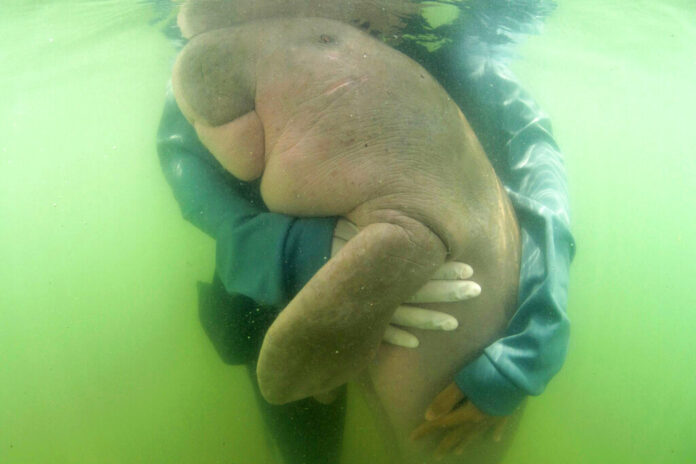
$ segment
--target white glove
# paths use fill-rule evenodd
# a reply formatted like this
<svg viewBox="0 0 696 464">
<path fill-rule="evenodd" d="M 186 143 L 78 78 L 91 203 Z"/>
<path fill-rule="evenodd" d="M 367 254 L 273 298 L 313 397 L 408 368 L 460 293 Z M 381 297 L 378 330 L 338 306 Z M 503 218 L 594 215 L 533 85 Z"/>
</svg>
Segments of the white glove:
<svg viewBox="0 0 696 464">
<path fill-rule="evenodd" d="M 480 286 L 472 281 L 468 280 L 473 274 L 473 270 L 469 265 L 458 262 L 447 262 L 438 269 L 432 278 L 412 297 L 406 303 L 436 303 L 461 301 L 473 298 L 479 295 L 481 291 Z M 395 326 L 432 330 L 442 330 L 449 331 L 458 328 L 458 321 L 449 314 L 412 306 L 400 306 L 395 312 L 382 338 L 386 342 L 395 345 L 410 348 L 416 348 L 419 343 L 418 339 L 412 334 Z M 335 228 L 332 244 L 331 257 L 335 256 L 345 243 L 356 235 L 360 231 L 355 225 L 346 219 L 340 217 Z"/>
</svg>

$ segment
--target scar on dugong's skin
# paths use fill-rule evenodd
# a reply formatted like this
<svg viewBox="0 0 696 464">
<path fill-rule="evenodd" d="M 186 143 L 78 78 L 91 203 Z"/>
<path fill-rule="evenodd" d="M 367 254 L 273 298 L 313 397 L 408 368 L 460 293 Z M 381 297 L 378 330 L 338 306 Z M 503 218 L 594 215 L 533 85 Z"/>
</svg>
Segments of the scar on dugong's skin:
<svg viewBox="0 0 696 464">
<path fill-rule="evenodd" d="M 173 73 L 173 84 L 178 104 L 208 148 L 232 174 L 247 181 L 261 176 L 261 193 L 270 211 L 297 216 L 346 216 L 362 231 L 319 271 L 281 313 L 266 334 L 256 370 L 262 394 L 271 403 L 283 403 L 325 392 L 357 377 L 377 354 L 382 335 L 396 307 L 419 289 L 446 259 L 463 260 L 473 265 L 485 293 L 471 307 L 479 319 L 481 335 L 443 335 L 440 346 L 431 344 L 418 350 L 440 383 L 447 370 L 449 377 L 465 359 L 494 339 L 514 310 L 519 272 L 519 239 L 516 221 L 507 197 L 466 119 L 441 86 L 416 62 L 347 24 L 315 17 L 256 21 L 230 28 L 208 31 L 193 38 L 180 54 Z"/>
</svg>

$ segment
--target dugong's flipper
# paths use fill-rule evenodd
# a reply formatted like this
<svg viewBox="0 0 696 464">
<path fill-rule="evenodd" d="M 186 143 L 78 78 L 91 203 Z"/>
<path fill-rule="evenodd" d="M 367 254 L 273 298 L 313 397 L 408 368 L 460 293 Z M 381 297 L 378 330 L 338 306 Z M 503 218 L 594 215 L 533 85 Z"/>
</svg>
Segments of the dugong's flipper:
<svg viewBox="0 0 696 464">
<path fill-rule="evenodd" d="M 355 377 L 375 355 L 385 329 L 395 309 L 405 300 L 419 289 L 445 260 L 445 246 L 433 232 L 415 220 L 404 218 L 396 223 L 374 223 L 367 226 L 318 272 L 280 314 L 267 333 L 259 356 L 257 375 L 262 394 L 269 402 L 281 404 L 322 393 L 341 385 Z"/>
</svg>

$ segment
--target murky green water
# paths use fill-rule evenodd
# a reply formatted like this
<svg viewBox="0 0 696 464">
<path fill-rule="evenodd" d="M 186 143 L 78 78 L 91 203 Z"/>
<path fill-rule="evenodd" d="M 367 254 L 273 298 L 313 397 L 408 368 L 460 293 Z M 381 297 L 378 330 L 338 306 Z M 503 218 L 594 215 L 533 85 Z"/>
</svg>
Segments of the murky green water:
<svg viewBox="0 0 696 464">
<path fill-rule="evenodd" d="M 151 19 L 151 8 L 133 1 L 41 2 L 4 3 L 0 8 L 0 64 L 0 296 L 0 463 L 275 463 L 244 369 L 223 367 L 198 325 L 194 282 L 211 278 L 214 243 L 182 220 L 156 159 L 154 138 L 174 49 Z M 562 2 L 543 34 L 525 43 L 515 68 L 522 81 L 552 116 L 558 140 L 566 154 L 578 251 L 572 274 L 570 304 L 572 335 L 567 364 L 542 396 L 531 400 L 505 463 L 687 463 L 696 461 L 696 352 L 692 347 L 696 331 L 695 263 L 696 134 L 693 128 L 696 91 L 696 6 L 690 1 L 601 1 Z M 345 463 L 375 462 L 382 453 L 361 403 L 350 400 Z"/>
</svg>

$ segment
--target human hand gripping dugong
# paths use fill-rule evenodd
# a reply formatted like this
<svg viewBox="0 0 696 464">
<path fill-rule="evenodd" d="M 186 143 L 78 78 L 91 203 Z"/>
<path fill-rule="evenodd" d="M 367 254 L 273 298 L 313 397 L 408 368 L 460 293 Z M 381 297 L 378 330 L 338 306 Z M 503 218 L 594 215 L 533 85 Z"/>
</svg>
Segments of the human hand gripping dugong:
<svg viewBox="0 0 696 464">
<path fill-rule="evenodd" d="M 473 275 L 474 271 L 468 264 L 457 262 L 447 262 L 439 268 L 427 283 L 402 305 L 396 309 L 383 336 L 383 341 L 398 346 L 409 348 L 417 348 L 419 344 L 417 337 L 400 327 L 427 330 L 433 330 L 452 331 L 458 327 L 458 320 L 450 314 L 420 307 L 414 305 L 426 303 L 443 303 L 466 300 L 477 297 L 481 293 L 481 288 L 476 282 L 469 280 Z M 335 256 L 345 244 L 349 240 L 356 236 L 359 232 L 357 227 L 345 218 L 339 218 L 334 233 L 332 244 L 331 257 Z"/>
</svg>

